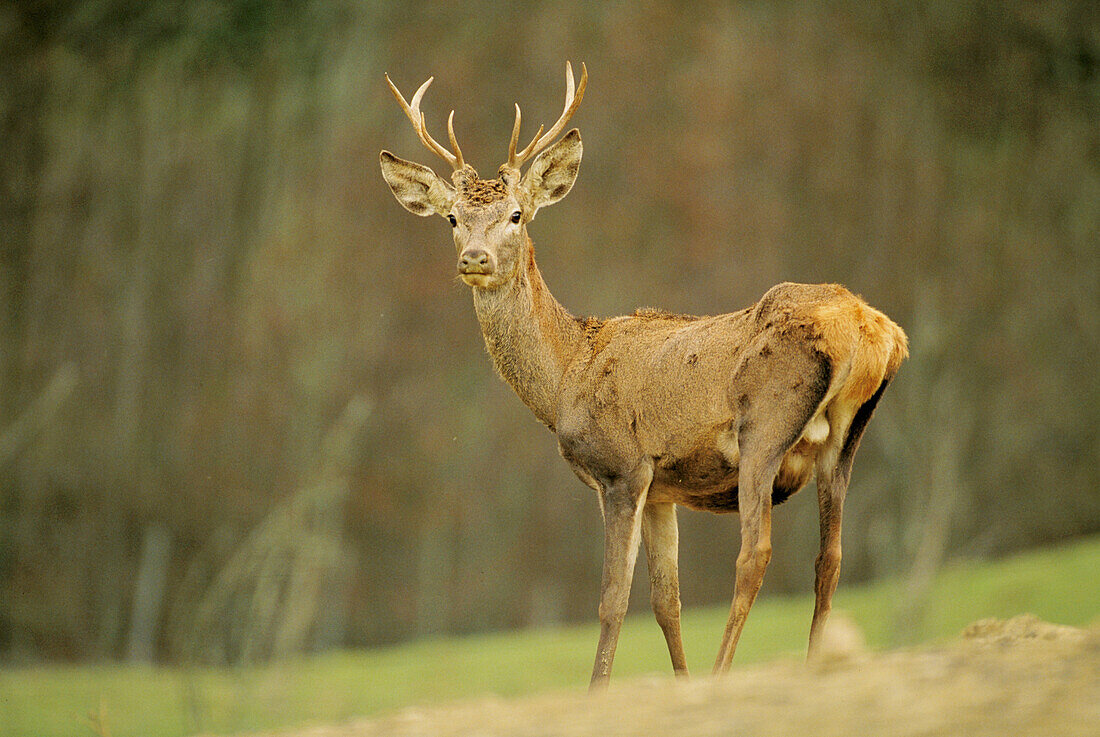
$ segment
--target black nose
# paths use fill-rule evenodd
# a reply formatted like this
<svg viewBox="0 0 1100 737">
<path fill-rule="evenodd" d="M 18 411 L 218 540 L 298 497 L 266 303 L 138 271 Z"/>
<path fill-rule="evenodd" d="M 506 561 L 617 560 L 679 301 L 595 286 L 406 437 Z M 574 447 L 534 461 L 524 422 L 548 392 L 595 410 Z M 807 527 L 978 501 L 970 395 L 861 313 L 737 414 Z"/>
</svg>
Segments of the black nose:
<svg viewBox="0 0 1100 737">
<path fill-rule="evenodd" d="M 467 249 L 460 256 L 458 267 L 459 272 L 463 274 L 492 274 L 491 258 L 485 250 L 479 249 Z"/>
</svg>

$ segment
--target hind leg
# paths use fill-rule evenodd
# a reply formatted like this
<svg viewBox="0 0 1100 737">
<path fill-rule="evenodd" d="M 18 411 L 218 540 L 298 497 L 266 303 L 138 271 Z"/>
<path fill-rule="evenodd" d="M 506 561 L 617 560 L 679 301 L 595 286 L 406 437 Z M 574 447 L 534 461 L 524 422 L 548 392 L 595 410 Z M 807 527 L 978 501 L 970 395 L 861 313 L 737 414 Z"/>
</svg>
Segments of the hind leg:
<svg viewBox="0 0 1100 737">
<path fill-rule="evenodd" d="M 765 571 L 771 556 L 771 490 L 782 453 L 756 464 L 752 457 L 742 459 L 738 499 L 741 524 L 741 548 L 736 564 L 735 592 L 724 634 L 714 666 L 714 674 L 720 674 L 728 671 L 738 642 L 750 609 L 762 584 Z"/>
<path fill-rule="evenodd" d="M 848 482 L 847 476 L 835 464 L 832 469 L 818 469 L 817 487 L 819 504 L 820 528 L 820 550 L 815 563 L 815 606 L 809 640 L 809 656 L 813 657 L 819 650 L 824 625 L 831 610 L 831 601 L 838 582 L 842 555 L 841 546 L 841 525 L 843 504 Z"/>
<path fill-rule="evenodd" d="M 739 377 L 744 386 L 754 387 L 752 393 L 743 393 L 737 400 L 743 413 L 738 428 L 739 477 L 738 502 L 741 526 L 741 549 L 737 560 L 734 599 L 714 668 L 716 674 L 728 670 L 748 614 L 760 588 L 771 554 L 771 525 L 772 495 L 776 476 L 785 454 L 797 442 L 825 396 L 831 374 L 831 367 L 823 355 L 808 349 L 804 353 L 792 351 L 780 354 L 762 350 L 754 359 L 748 359 Z"/>
<path fill-rule="evenodd" d="M 866 426 L 889 380 L 885 380 L 871 398 L 861 406 L 852 419 L 841 449 L 826 453 L 820 458 L 817 473 L 820 526 L 820 548 L 815 567 L 815 608 L 810 631 L 808 654 L 811 658 L 820 650 L 822 634 L 831 608 L 831 602 L 839 579 L 841 560 L 841 528 L 843 507 L 855 454 Z M 842 428 L 849 423 L 840 409 L 830 420 L 834 427 Z"/>
</svg>

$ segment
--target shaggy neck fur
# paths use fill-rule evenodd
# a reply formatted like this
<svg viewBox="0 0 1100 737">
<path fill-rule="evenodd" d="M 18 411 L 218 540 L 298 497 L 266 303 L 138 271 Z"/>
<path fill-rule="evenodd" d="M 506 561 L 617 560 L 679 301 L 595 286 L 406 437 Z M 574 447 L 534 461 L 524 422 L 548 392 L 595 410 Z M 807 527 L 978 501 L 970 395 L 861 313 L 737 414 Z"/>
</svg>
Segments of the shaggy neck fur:
<svg viewBox="0 0 1100 737">
<path fill-rule="evenodd" d="M 526 242 L 527 257 L 524 266 L 514 279 L 496 289 L 473 288 L 474 304 L 488 351 L 498 372 L 542 423 L 556 430 L 558 397 L 563 375 L 583 341 L 582 329 L 570 313 L 553 297 L 542 278 L 535 262 L 533 246 L 529 238 Z"/>
</svg>

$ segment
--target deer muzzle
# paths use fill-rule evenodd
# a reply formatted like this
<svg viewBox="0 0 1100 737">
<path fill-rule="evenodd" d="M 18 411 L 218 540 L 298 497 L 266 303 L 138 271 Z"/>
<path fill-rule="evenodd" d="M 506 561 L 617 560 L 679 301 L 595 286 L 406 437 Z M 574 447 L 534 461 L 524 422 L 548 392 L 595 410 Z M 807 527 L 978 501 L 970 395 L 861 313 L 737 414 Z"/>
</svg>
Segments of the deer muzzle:
<svg viewBox="0 0 1100 737">
<path fill-rule="evenodd" d="M 458 269 L 460 275 L 491 275 L 495 269 L 492 257 L 486 250 L 474 248 L 464 250 L 459 258 Z"/>
</svg>

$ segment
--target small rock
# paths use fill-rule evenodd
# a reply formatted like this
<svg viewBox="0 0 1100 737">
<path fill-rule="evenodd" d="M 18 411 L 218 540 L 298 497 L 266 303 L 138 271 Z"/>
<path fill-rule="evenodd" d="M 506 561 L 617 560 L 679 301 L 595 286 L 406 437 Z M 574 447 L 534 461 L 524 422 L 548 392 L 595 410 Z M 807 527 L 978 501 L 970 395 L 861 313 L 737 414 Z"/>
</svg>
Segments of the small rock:
<svg viewBox="0 0 1100 737">
<path fill-rule="evenodd" d="M 866 652 L 866 640 L 861 629 L 851 616 L 842 611 L 833 611 L 826 623 L 816 656 L 826 659 L 846 658 L 858 655 Z"/>
</svg>

